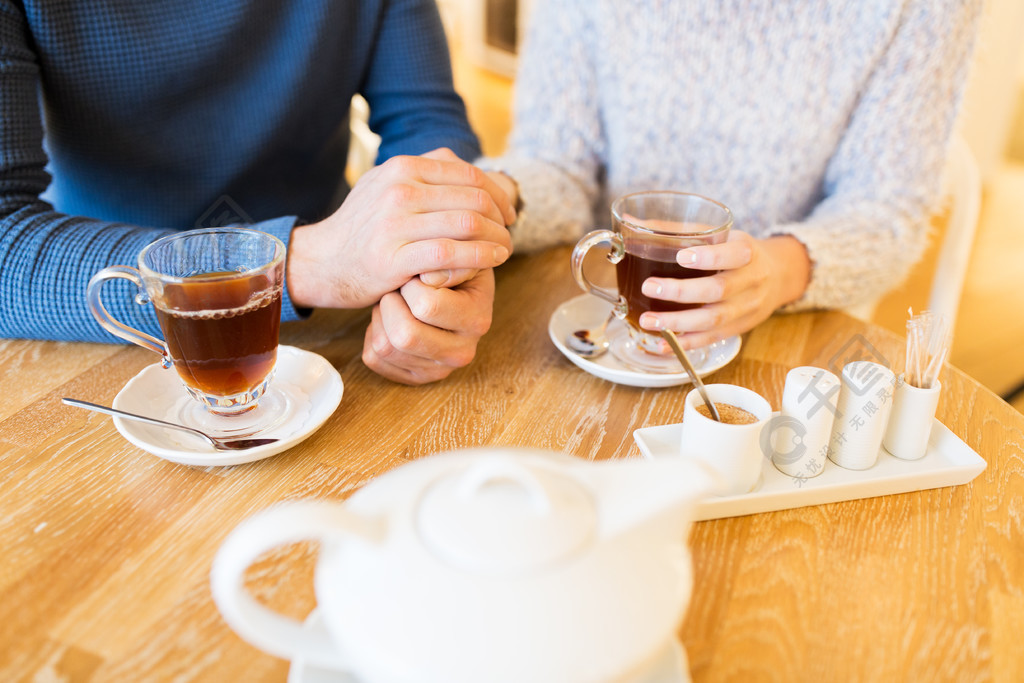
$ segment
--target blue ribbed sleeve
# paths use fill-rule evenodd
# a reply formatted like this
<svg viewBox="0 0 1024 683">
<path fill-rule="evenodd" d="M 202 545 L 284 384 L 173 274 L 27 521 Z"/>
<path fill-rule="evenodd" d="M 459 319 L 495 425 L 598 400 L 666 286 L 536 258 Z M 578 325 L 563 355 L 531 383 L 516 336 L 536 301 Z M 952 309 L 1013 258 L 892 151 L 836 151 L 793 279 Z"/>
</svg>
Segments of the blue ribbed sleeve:
<svg viewBox="0 0 1024 683">
<path fill-rule="evenodd" d="M 372 107 L 371 126 L 382 136 L 381 159 L 447 146 L 469 160 L 480 154 L 461 99 L 454 93 L 444 34 L 436 8 L 431 0 L 221 0 L 217 2 L 150 3 L 122 0 L 88 3 L 0 0 L 0 337 L 117 342 L 97 324 L 87 310 L 84 291 L 91 276 L 109 264 L 136 265 L 141 248 L 167 232 L 223 224 L 247 224 L 280 237 L 287 244 L 296 221 L 316 221 L 331 213 L 348 190 L 343 176 L 348 146 L 348 108 L 352 95 L 363 92 Z M 159 331 L 151 307 L 134 304 L 134 288 L 124 280 L 105 284 L 103 300 L 115 318 L 156 335 Z M 300 318 L 286 292 L 283 318 Z"/>
<path fill-rule="evenodd" d="M 470 161 L 479 156 L 479 143 L 474 133 L 466 126 L 452 124 L 467 118 L 463 100 L 453 90 L 450 62 L 435 59 L 439 50 L 447 54 L 443 28 L 435 3 L 416 0 L 397 0 L 390 3 L 382 21 L 382 28 L 368 65 L 367 82 L 362 91 L 370 106 L 369 126 L 382 137 L 378 163 L 398 154 L 421 154 L 440 147 L 449 147 L 460 157 Z"/>
</svg>

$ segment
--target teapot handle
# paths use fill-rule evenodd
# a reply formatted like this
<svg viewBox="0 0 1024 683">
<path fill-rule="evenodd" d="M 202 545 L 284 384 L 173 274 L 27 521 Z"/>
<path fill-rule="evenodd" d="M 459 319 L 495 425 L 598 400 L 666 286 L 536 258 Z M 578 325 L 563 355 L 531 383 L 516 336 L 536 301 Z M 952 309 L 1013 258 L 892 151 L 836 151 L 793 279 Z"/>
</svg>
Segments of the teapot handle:
<svg viewBox="0 0 1024 683">
<path fill-rule="evenodd" d="M 211 587 L 214 600 L 226 621 L 240 636 L 251 644 L 274 655 L 288 659 L 302 658 L 310 664 L 337 670 L 349 670 L 349 665 L 338 652 L 339 648 L 325 630 L 313 631 L 304 628 L 299 621 L 281 615 L 257 602 L 244 587 L 244 571 L 263 553 L 278 546 L 304 541 L 347 541 L 357 538 L 372 542 L 383 539 L 383 526 L 351 512 L 338 504 L 319 501 L 298 501 L 283 504 L 263 511 L 244 521 L 230 533 L 216 554 L 211 571 Z"/>
</svg>

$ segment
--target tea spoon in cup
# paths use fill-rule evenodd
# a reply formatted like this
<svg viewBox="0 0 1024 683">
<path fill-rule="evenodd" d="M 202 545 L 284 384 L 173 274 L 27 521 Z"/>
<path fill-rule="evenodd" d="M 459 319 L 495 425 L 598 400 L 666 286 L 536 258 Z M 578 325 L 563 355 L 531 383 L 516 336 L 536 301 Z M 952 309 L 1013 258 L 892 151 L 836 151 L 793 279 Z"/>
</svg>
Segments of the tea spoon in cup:
<svg viewBox="0 0 1024 683">
<path fill-rule="evenodd" d="M 278 438 L 249 438 L 225 440 L 210 436 L 196 429 L 182 425 L 127 412 L 112 408 L 76 399 L 66 397 L 61 399 L 64 404 L 105 414 L 138 421 L 162 427 L 184 431 L 200 437 L 207 441 L 215 449 L 219 451 L 231 451 L 244 450 L 277 442 Z"/>
<path fill-rule="evenodd" d="M 661 335 L 669 345 L 681 363 L 699 392 L 710 413 L 712 419 L 718 422 L 722 421 L 716 406 L 710 397 L 700 377 L 696 372 L 685 351 L 680 345 L 673 331 L 669 329 L 662 329 Z"/>
<path fill-rule="evenodd" d="M 599 327 L 588 329 L 578 329 L 567 335 L 565 344 L 579 355 L 588 358 L 594 358 L 604 354 L 609 349 L 610 343 L 606 335 L 607 326 L 615 316 L 612 310 Z"/>
</svg>

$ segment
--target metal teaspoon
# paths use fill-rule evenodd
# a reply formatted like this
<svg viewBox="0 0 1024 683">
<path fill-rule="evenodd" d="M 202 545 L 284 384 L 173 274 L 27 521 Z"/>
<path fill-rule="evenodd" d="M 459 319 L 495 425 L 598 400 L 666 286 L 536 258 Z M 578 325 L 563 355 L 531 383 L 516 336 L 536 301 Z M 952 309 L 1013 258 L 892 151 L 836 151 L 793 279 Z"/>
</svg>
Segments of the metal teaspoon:
<svg viewBox="0 0 1024 683">
<path fill-rule="evenodd" d="M 248 449 L 277 442 L 278 438 L 255 438 L 222 440 L 208 435 L 196 429 L 182 425 L 127 412 L 112 408 L 76 399 L 66 397 L 61 399 L 64 404 L 110 415 L 138 421 L 162 427 L 180 430 L 199 436 L 211 444 L 213 448 L 219 451 L 235 451 Z"/>
<path fill-rule="evenodd" d="M 668 329 L 663 329 L 660 334 L 670 346 L 677 357 L 692 380 L 709 410 L 710 414 L 715 421 L 721 422 L 721 418 L 716 406 L 709 396 L 703 382 L 695 370 L 686 353 L 679 344 L 678 340 L 672 330 Z"/>
</svg>

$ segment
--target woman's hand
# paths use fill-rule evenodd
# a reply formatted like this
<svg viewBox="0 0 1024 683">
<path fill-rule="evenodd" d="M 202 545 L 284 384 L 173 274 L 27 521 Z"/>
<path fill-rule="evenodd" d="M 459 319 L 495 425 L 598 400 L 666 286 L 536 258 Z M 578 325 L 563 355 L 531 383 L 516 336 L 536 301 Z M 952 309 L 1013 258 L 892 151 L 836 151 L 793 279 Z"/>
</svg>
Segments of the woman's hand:
<svg viewBox="0 0 1024 683">
<path fill-rule="evenodd" d="M 655 331 L 668 327 L 676 332 L 683 347 L 689 349 L 697 348 L 749 330 L 766 319 L 778 308 L 802 297 L 810 279 L 811 265 L 806 249 L 796 238 L 789 236 L 776 236 L 765 239 L 755 239 L 742 231 L 732 231 L 726 243 L 682 249 L 677 255 L 678 263 L 688 268 L 720 272 L 692 279 L 650 278 L 644 282 L 642 291 L 647 296 L 672 302 L 705 304 L 693 309 L 671 312 L 648 312 L 641 315 L 640 322 L 645 329 Z"/>
</svg>

